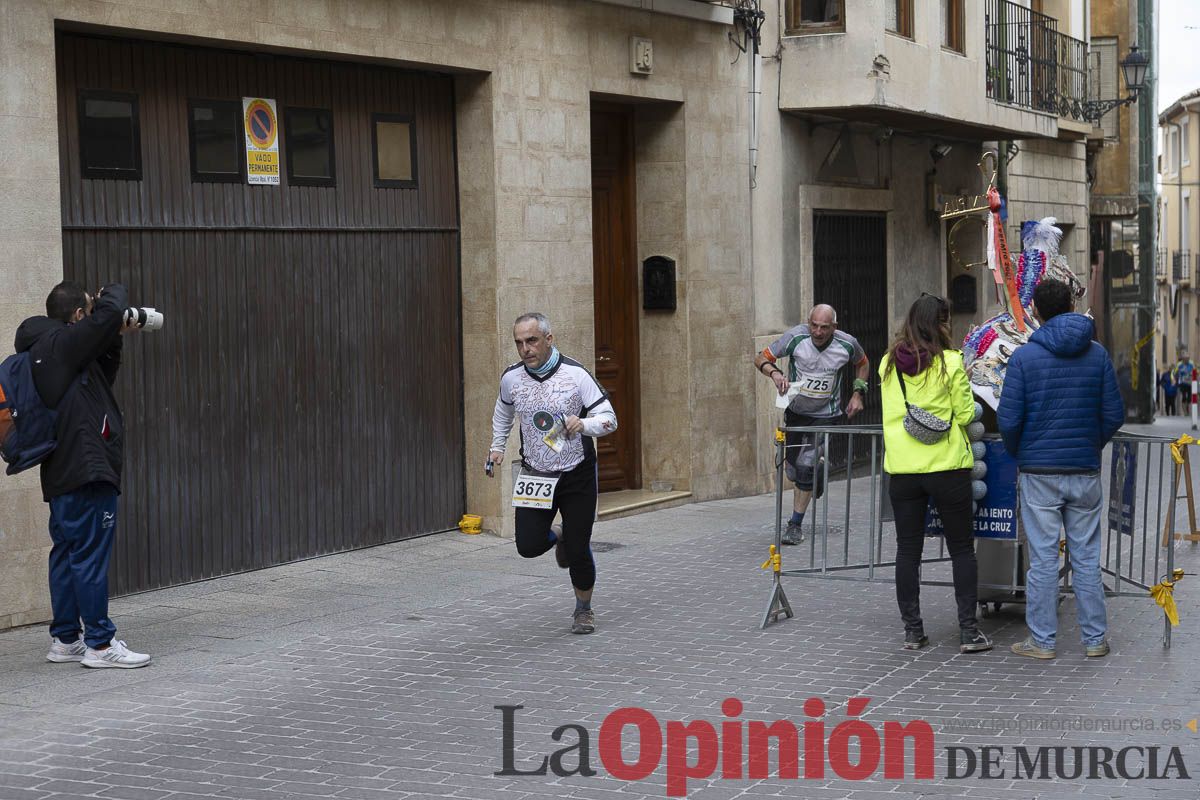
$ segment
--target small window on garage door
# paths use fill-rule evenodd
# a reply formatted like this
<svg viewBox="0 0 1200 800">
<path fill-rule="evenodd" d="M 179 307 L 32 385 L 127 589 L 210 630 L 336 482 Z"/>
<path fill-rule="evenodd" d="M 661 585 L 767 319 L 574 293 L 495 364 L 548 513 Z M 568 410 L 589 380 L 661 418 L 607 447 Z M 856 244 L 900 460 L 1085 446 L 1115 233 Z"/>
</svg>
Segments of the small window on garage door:
<svg viewBox="0 0 1200 800">
<path fill-rule="evenodd" d="M 137 94 L 97 90 L 80 90 L 78 96 L 81 177 L 135 180 L 141 180 L 141 158 Z"/>
<path fill-rule="evenodd" d="M 335 156 L 332 112 L 328 109 L 302 108 L 285 108 L 284 112 L 287 173 L 289 184 L 300 186 L 324 186 L 331 187 L 336 185 Z"/>
<path fill-rule="evenodd" d="M 373 114 L 372 125 L 375 187 L 413 188 L 417 185 L 415 132 L 413 118 L 407 115 L 389 114 Z"/>
<path fill-rule="evenodd" d="M 245 179 L 245 149 L 242 125 L 242 103 L 236 100 L 189 100 L 189 131 L 192 180 L 198 182 L 239 182 Z"/>
</svg>

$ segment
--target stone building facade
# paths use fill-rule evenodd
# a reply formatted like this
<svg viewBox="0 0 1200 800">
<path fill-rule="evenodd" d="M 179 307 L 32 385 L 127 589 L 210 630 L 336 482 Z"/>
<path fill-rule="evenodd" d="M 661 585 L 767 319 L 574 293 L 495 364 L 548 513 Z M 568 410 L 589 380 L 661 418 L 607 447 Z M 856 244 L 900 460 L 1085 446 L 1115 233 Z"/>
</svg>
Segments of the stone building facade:
<svg viewBox="0 0 1200 800">
<path fill-rule="evenodd" d="M 692 0 L 653 3 L 558 0 L 371 0 L 272 2 L 250 6 L 236 0 L 181 2 L 5 0 L 0 28 L 0 189 L 10 201 L 0 205 L 0 322 L 6 353 L 19 320 L 41 312 L 48 288 L 81 267 L 64 250 L 63 170 L 57 140 L 73 131 L 55 91 L 64 36 L 139 42 L 270 59 L 297 57 L 399 70 L 414 80 L 430 73 L 452 83 L 454 166 L 443 188 L 456 193 L 460 306 L 435 315 L 423 335 L 461 343 L 461 452 L 430 453 L 426 468 L 437 469 L 443 456 L 465 473 L 463 496 L 440 511 L 446 529 L 464 512 L 480 513 L 487 529 L 511 533 L 507 463 L 499 481 L 483 476 L 499 373 L 515 360 L 510 327 L 517 314 L 534 309 L 548 313 L 564 351 L 590 367 L 597 364 L 597 337 L 619 304 L 633 323 L 634 337 L 604 342 L 604 359 L 618 359 L 638 394 L 622 398 L 617 408 L 638 449 L 624 489 L 667 484 L 698 499 L 742 494 L 756 487 L 752 397 L 745 392 L 753 313 L 749 230 L 747 226 L 746 74 L 728 35 L 733 29 L 730 9 Z M 0 628 L 48 618 L 46 509 L 33 471 L 0 485 Z M 614 235 L 595 228 L 594 183 L 599 179 L 591 132 L 600 113 L 614 114 L 628 132 L 625 191 L 608 210 L 620 218 L 623 251 L 601 265 L 592 258 L 597 237 Z M 654 254 L 674 261 L 675 309 L 643 311 L 640 262 Z M 603 269 L 621 277 L 619 297 L 598 297 L 596 275 Z M 147 465 L 129 459 L 125 492 L 147 479 Z M 184 545 L 206 534 L 197 520 L 182 520 Z M 115 558 L 137 565 L 144 555 L 118 542 Z M 388 521 L 394 538 L 406 535 L 402 505 Z M 341 176 L 361 155 L 336 149 Z M 146 501 L 170 505 L 172 493 L 164 491 Z M 437 374 L 413 376 L 413 393 Z M 165 308 L 169 326 L 188 310 Z M 269 504 L 269 488 L 246 502 Z M 175 460 L 196 459 L 181 450 Z"/>
<path fill-rule="evenodd" d="M 956 337 L 1002 310 L 984 265 L 983 215 L 942 219 L 944 203 L 962 197 L 969 202 L 994 182 L 1008 198 L 1007 240 L 1014 255 L 1020 250 L 1020 223 L 1053 215 L 1067 228 L 1062 250 L 1081 277 L 1087 265 L 1088 190 L 1084 140 L 1091 127 L 1070 116 L 1056 97 L 1082 101 L 1085 83 L 1087 1 L 894 3 L 848 3 L 822 15 L 805 3 L 770 3 L 763 32 L 763 120 L 759 164 L 778 161 L 780 170 L 760 170 L 753 196 L 755 227 L 755 348 L 760 348 L 804 317 L 813 303 L 828 302 L 838 307 L 840 327 L 858 336 L 876 363 L 911 303 L 924 291 L 950 297 Z M 768 382 L 760 380 L 757 393 L 758 464 L 766 487 L 773 456 L 769 431 L 779 423 Z M 1017 43 L 1045 42 L 1037 69 L 1018 56 Z M 878 421 L 878 394 L 873 385 L 862 421 Z M 878 242 L 870 252 L 850 246 L 845 233 Z M 1005 152 L 1005 170 L 983 160 L 985 153 Z"/>
<path fill-rule="evenodd" d="M 1089 288 L 1097 300 L 1091 304 L 1097 321 L 1098 338 L 1108 349 L 1118 367 L 1127 413 L 1132 416 L 1137 407 L 1133 391 L 1133 365 L 1136 361 L 1138 307 L 1142 304 L 1139 292 L 1139 271 L 1154 268 L 1154 257 L 1141 251 L 1138 211 L 1139 179 L 1139 151 L 1142 145 L 1138 122 L 1139 105 L 1127 105 L 1110 110 L 1099 119 L 1088 139 L 1088 175 L 1091 185 L 1089 262 L 1092 272 Z M 1095 100 L 1113 100 L 1128 95 L 1121 76 L 1120 61 L 1128 55 L 1131 45 L 1138 45 L 1138 4 L 1097 0 L 1090 7 L 1090 47 L 1092 55 L 1089 78 L 1090 96 Z"/>
<path fill-rule="evenodd" d="M 1200 353 L 1200 299 L 1195 292 L 1198 286 L 1197 271 L 1200 267 L 1200 248 L 1196 245 L 1200 234 L 1200 148 L 1197 144 L 1200 135 L 1200 88 L 1176 100 L 1157 118 L 1163 146 L 1158 174 L 1160 191 L 1158 214 L 1160 252 L 1156 262 L 1158 316 L 1157 323 L 1158 347 L 1156 352 L 1159 374 L 1186 354 L 1194 361 Z"/>
<path fill-rule="evenodd" d="M 758 49 L 731 4 L 684 0 L 300 0 L 247 6 L 243 1 L 0 0 L 0 189 L 11 201 L 0 206 L 0 333 L 41 310 L 48 288 L 65 276 L 150 282 L 147 262 L 125 276 L 120 245 L 122 231 L 145 242 L 168 233 L 186 238 L 227 234 L 234 255 L 257 251 L 242 240 L 259 236 L 299 251 L 314 276 L 342 236 L 445 237 L 436 261 L 406 256 L 349 261 L 377 270 L 457 269 L 457 298 L 397 304 L 359 289 L 371 313 L 365 352 L 328 318 L 310 323 L 325 348 L 288 361 L 298 334 L 218 335 L 188 315 L 199 290 L 185 271 L 168 293 L 168 330 L 131 348 L 127 364 L 163 364 L 179 381 L 149 388 L 149 401 L 123 380 L 118 391 L 145 423 L 163 424 L 161 452 L 141 441 L 126 467 L 126 501 L 147 514 L 167 509 L 166 540 L 143 520 L 126 520 L 131 531 L 117 547 L 118 589 L 146 588 L 452 527 L 462 512 L 481 514 L 487 529 L 511 536 L 508 463 L 497 481 L 483 473 L 499 373 L 515 360 L 509 325 L 518 314 L 535 309 L 550 315 L 561 348 L 592 370 L 613 395 L 625 438 L 601 455 L 601 482 L 630 503 L 738 496 L 772 486 L 774 410 L 768 382 L 753 374 L 752 355 L 820 302 L 833 302 L 876 361 L 901 315 L 923 290 L 959 296 L 959 332 L 992 314 L 978 229 L 941 219 L 943 203 L 987 188 L 978 162 L 997 141 L 1018 141 L 1021 153 L 1011 166 L 1011 242 L 1021 218 L 1053 214 L 1086 231 L 1082 144 L 1071 122 L 999 90 L 989 62 L 987 3 L 806 3 L 765 0 Z M 328 199 L 291 174 L 253 196 L 311 216 L 312 247 L 297 245 L 298 231 L 271 219 L 217 226 L 195 211 L 218 190 L 189 182 L 187 147 L 162 138 L 159 128 L 198 100 L 182 87 L 139 96 L 147 116 L 138 180 L 163 182 L 190 221 L 83 225 L 74 200 L 118 191 L 139 211 L 145 194 L 78 170 L 77 97 L 58 96 L 69 63 L 79 90 L 131 95 L 148 77 L 112 64 L 90 73 L 78 54 L 127 49 L 158 54 L 166 46 L 239 76 L 216 99 L 226 103 L 260 95 L 254 75 L 272 74 L 284 118 L 280 136 L 286 161 L 291 144 L 288 103 L 301 110 L 302 75 L 362 70 L 374 80 L 412 86 L 418 107 L 450 109 L 436 143 L 418 114 L 413 154 L 420 181 L 381 181 L 380 120 L 352 119 L 335 90 L 324 94 L 338 143 L 329 156 L 370 225 L 330 224 Z M 290 442 L 309 431 L 301 420 L 330 394 L 268 408 L 233 435 L 208 408 L 215 432 L 194 449 L 192 433 L 173 427 L 201 360 L 214 352 L 260 366 L 281 383 L 342 354 L 366 371 L 394 368 L 433 339 L 452 353 L 411 376 L 408 386 L 385 390 L 366 379 L 346 388 L 349 409 L 382 409 L 411 401 L 414 411 L 378 420 L 362 412 L 328 423 L 365 436 L 381 469 L 352 471 L 353 453 L 339 455 L 340 472 Z M 46 508 L 31 472 L 0 484 L 0 628 L 46 619 Z M 288 537 L 327 522 L 306 481 L 337 493 L 351 527 L 369 529 L 375 539 Z M 219 540 L 256 558 L 223 562 L 209 549 L 208 517 L 224 520 Z M 462 487 L 450 500 L 431 500 L 414 474 Z M 248 449 L 276 482 L 226 465 Z M 76 244 L 92 235 L 113 239 L 104 261 Z M 431 222 L 420 203 L 444 207 L 449 198 L 457 220 Z M 242 310 L 230 303 L 213 305 L 213 318 L 230 324 Z M 316 301 L 289 285 L 289 307 L 305 310 Z M 196 482 L 208 486 L 207 503 L 179 498 Z M 243 473 L 255 479 L 223 496 L 221 482 Z M 420 506 L 432 521 L 417 531 L 405 511 Z M 233 524 L 238 506 L 253 506 L 247 526 Z M 259 549 L 267 527 L 287 541 Z M 1074 232 L 1067 241 L 1072 266 L 1082 249 Z M 1078 0 L 1046 4 L 1074 16 Z M 382 124 L 409 125 L 393 107 Z M 119 85 L 83 85 L 110 73 Z M 386 92 L 372 102 L 404 106 Z M 420 279 L 402 285 L 422 298 Z M 260 424 L 277 437 L 258 441 Z M 879 413 L 873 391 L 867 419 Z"/>
</svg>

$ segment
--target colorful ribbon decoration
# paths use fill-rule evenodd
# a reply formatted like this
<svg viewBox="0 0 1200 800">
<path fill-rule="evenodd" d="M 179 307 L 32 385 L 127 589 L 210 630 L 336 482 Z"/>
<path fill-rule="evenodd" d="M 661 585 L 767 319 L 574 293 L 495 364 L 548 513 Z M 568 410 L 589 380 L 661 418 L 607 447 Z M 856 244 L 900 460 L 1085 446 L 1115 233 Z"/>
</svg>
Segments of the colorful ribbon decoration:
<svg viewBox="0 0 1200 800">
<path fill-rule="evenodd" d="M 1035 287 L 1041 280 L 1046 270 L 1047 261 L 1045 252 L 1038 250 L 1028 250 L 1021 253 L 1018 259 L 1018 268 L 1019 298 L 1024 308 L 1031 304 Z"/>
<path fill-rule="evenodd" d="M 1010 310 L 1018 331 L 1024 333 L 1026 329 L 1024 309 L 1020 302 L 1014 269 L 1006 242 L 1004 227 L 1000 218 L 1001 199 L 998 191 L 994 186 L 988 188 L 987 195 L 988 202 L 994 223 L 996 256 L 1003 273 L 1004 282 L 1010 304 Z"/>
</svg>

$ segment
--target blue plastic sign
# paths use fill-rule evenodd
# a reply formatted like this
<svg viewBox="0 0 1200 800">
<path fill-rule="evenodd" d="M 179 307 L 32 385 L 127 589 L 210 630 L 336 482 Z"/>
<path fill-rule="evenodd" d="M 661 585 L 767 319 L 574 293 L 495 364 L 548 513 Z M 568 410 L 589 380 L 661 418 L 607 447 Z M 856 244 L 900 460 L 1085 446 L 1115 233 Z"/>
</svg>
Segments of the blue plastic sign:
<svg viewBox="0 0 1200 800">
<path fill-rule="evenodd" d="M 987 466 L 987 473 L 984 480 L 988 491 L 980 502 L 974 520 L 974 535 L 978 538 L 1017 540 L 1017 461 L 1009 455 L 1000 441 L 990 441 L 986 443 L 985 462 Z M 926 535 L 942 535 L 943 523 L 931 500 L 926 517 Z"/>
<path fill-rule="evenodd" d="M 1108 525 L 1110 529 L 1129 536 L 1133 536 L 1136 501 L 1137 453 L 1136 442 L 1114 442 L 1112 447 L 1110 477 Z"/>
</svg>

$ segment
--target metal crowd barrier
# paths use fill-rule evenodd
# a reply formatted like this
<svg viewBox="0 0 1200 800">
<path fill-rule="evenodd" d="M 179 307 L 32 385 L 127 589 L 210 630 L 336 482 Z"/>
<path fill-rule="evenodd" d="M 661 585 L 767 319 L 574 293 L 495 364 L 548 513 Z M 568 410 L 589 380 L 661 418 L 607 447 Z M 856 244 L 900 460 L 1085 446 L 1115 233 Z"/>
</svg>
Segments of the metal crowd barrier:
<svg viewBox="0 0 1200 800">
<path fill-rule="evenodd" d="M 794 577 L 859 581 L 894 581 L 895 535 L 883 525 L 890 511 L 883 465 L 883 429 L 877 425 L 779 427 L 776 440 L 775 542 L 765 568 L 773 571 L 771 595 L 760 624 L 763 629 L 781 616 L 794 617 L 782 581 Z M 1180 578 L 1175 569 L 1175 536 L 1167 537 L 1164 531 L 1175 532 L 1178 473 L 1171 460 L 1172 438 L 1119 432 L 1105 449 L 1101 477 L 1105 489 L 1101 563 L 1105 597 L 1137 597 L 1152 601 L 1151 589 L 1156 583 Z M 845 439 L 845 463 L 831 464 L 828 456 L 819 461 L 816 469 L 825 489 L 819 498 L 814 495 L 803 522 L 804 543 L 784 548 L 781 536 L 791 509 L 792 482 L 785 475 L 786 433 L 810 434 L 826 455 L 841 449 L 831 447 L 839 436 Z M 987 540 L 980 535 L 980 516 L 976 517 L 977 552 L 985 541 L 1010 541 L 1011 565 L 981 564 L 979 585 L 981 606 L 994 601 L 996 611 L 1002 602 L 1024 603 L 1024 536 L 1014 507 L 1012 538 Z M 952 586 L 948 570 L 939 577 L 937 565 L 951 562 L 940 534 L 935 556 L 927 541 L 922 564 L 921 585 Z M 1060 573 L 1060 598 L 1073 593 L 1065 540 L 1059 542 L 1063 561 Z M 1171 647 L 1171 623 L 1164 618 L 1163 647 Z M 999 442 L 994 433 L 984 441 Z"/>
</svg>

